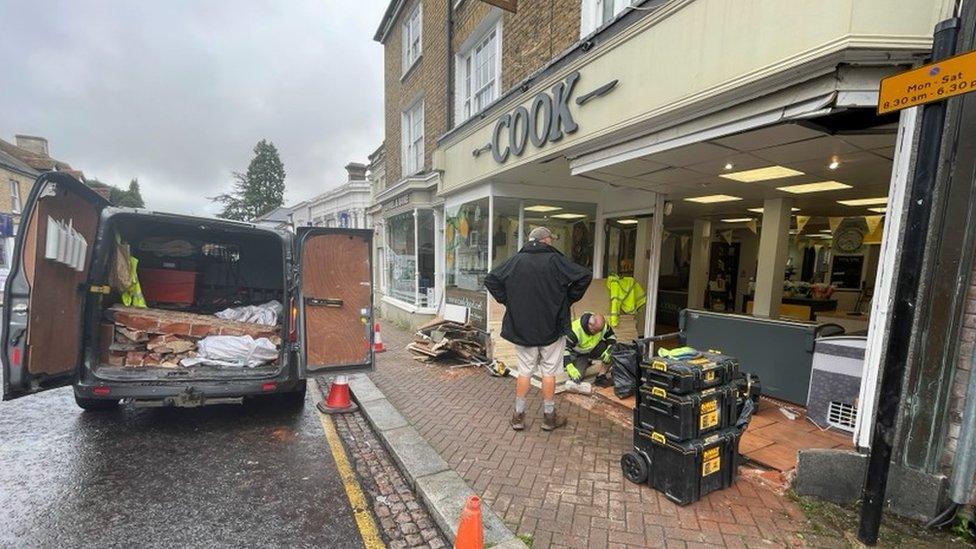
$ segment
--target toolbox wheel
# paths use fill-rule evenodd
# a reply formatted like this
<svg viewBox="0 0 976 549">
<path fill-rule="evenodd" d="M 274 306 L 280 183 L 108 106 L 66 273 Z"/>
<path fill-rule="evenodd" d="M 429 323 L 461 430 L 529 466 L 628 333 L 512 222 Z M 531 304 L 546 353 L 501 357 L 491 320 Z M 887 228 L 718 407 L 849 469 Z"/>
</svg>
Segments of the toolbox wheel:
<svg viewBox="0 0 976 549">
<path fill-rule="evenodd" d="M 623 473 L 626 479 L 636 484 L 642 484 L 646 482 L 648 477 L 648 467 L 644 458 L 635 452 L 631 452 L 624 454 L 621 458 L 621 465 Z"/>
</svg>

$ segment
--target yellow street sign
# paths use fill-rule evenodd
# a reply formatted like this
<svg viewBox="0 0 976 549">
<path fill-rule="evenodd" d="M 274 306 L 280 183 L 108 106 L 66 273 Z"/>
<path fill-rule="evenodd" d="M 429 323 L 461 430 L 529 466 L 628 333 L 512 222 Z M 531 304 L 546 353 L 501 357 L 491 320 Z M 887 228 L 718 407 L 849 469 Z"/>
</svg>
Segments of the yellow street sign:
<svg viewBox="0 0 976 549">
<path fill-rule="evenodd" d="M 879 115 L 897 111 L 906 108 L 942 100 L 976 90 L 976 51 L 958 55 L 885 78 L 881 81 L 877 111 Z"/>
</svg>

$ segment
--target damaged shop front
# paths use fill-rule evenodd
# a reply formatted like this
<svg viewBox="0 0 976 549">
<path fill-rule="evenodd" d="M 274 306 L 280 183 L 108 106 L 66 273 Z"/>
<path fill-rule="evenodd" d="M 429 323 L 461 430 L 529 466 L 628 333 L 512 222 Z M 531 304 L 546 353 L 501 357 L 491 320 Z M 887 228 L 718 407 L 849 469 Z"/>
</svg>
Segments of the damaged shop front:
<svg viewBox="0 0 976 549">
<path fill-rule="evenodd" d="M 511 88 L 481 114 L 443 135 L 433 161 L 442 174 L 440 194 L 444 199 L 444 302 L 463 308 L 470 324 L 488 333 L 488 351 L 494 360 L 514 364 L 512 346 L 498 336 L 504 308 L 489 298 L 483 284 L 486 273 L 518 250 L 533 227 L 545 225 L 559 235 L 553 245 L 571 259 L 594 270 L 594 282 L 571 313 L 600 312 L 612 317 L 611 277 L 632 278 L 646 293 L 646 307 L 617 319 L 618 339 L 675 335 L 655 342 L 651 352 L 686 344 L 701 350 L 716 349 L 740 358 L 742 371 L 758 374 L 765 395 L 740 448 L 751 464 L 789 476 L 802 449 L 858 452 L 868 448 L 891 288 L 890 268 L 897 259 L 907 175 L 917 123 L 914 113 L 880 117 L 875 110 L 880 79 L 910 66 L 930 51 L 932 28 L 945 15 L 948 3 L 926 2 L 891 10 L 886 2 L 863 2 L 845 18 L 827 20 L 775 2 L 762 2 L 733 13 L 711 1 L 675 2 L 650 15 L 633 12 L 597 34 L 591 44 L 569 50 L 527 80 Z M 799 16 L 812 23 L 780 33 L 770 24 L 761 47 L 746 32 L 729 41 L 726 29 Z M 605 400 L 631 409 L 635 404 L 604 390 Z M 646 52 L 692 52 L 698 66 L 690 70 L 687 55 L 654 55 Z M 937 492 L 938 475 L 930 475 L 929 487 Z M 686 28 L 704 29 L 692 36 Z"/>
</svg>

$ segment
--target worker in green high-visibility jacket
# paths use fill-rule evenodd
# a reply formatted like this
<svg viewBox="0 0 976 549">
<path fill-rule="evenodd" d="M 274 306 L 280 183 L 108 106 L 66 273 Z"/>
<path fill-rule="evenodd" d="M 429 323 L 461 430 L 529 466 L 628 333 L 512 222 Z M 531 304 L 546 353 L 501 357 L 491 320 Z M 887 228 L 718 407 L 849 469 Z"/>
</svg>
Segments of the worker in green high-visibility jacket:
<svg viewBox="0 0 976 549">
<path fill-rule="evenodd" d="M 574 319 L 566 333 L 566 345 L 563 358 L 564 368 L 569 378 L 575 382 L 580 382 L 592 361 L 599 360 L 605 365 L 609 365 L 611 361 L 611 349 L 617 341 L 613 331 L 602 314 L 594 314 L 586 311 L 579 318 Z"/>
</svg>

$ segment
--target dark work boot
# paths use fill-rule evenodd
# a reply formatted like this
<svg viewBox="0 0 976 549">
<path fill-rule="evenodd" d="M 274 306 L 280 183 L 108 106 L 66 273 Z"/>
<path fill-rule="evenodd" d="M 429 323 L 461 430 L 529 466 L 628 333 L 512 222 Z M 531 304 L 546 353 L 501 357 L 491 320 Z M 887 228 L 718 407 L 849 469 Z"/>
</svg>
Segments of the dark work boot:
<svg viewBox="0 0 976 549">
<path fill-rule="evenodd" d="M 519 431 L 523 430 L 525 426 L 524 421 L 525 414 L 524 413 L 513 413 L 510 423 L 513 430 Z"/>
<path fill-rule="evenodd" d="M 551 413 L 544 413 L 544 420 L 542 426 L 542 430 L 547 431 L 551 431 L 564 426 L 567 424 L 567 419 L 563 416 L 559 415 L 554 411 Z"/>
</svg>

